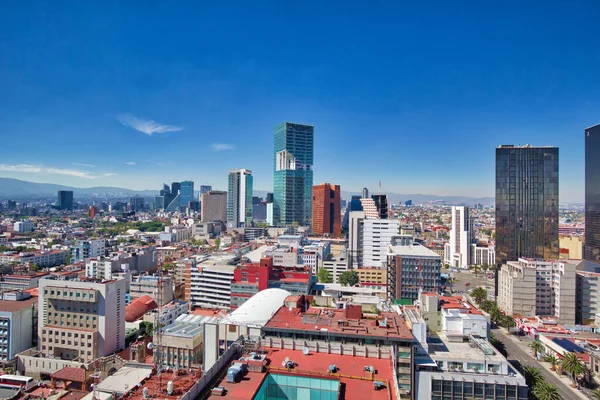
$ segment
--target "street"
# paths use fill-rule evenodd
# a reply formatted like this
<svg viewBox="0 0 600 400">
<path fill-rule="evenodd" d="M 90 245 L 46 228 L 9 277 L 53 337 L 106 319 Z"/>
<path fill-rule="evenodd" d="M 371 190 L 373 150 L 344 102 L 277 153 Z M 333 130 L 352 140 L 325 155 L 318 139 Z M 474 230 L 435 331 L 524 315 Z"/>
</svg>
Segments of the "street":
<svg viewBox="0 0 600 400">
<path fill-rule="evenodd" d="M 532 357 L 531 353 L 521 347 L 508 337 L 499 329 L 492 329 L 494 336 L 505 345 L 508 356 L 508 360 L 516 366 L 521 365 L 522 367 L 529 366 L 533 366 L 539 369 L 541 373 L 548 382 L 556 386 L 564 400 L 575 400 L 586 399 L 587 397 L 582 394 L 579 396 L 573 392 L 571 388 L 553 372 L 547 370 L 542 364 Z"/>
<path fill-rule="evenodd" d="M 479 286 L 486 288 L 486 280 L 487 282 L 487 290 L 489 294 L 493 294 L 494 282 L 493 278 L 486 279 L 486 275 L 482 271 L 476 276 L 472 272 L 462 271 L 453 272 L 450 270 L 443 270 L 442 273 L 451 275 L 455 281 L 451 286 L 447 284 L 447 291 L 449 292 L 452 286 L 452 292 L 456 294 L 467 293 L 469 289 L 473 289 Z M 470 285 L 466 286 L 467 282 Z"/>
</svg>

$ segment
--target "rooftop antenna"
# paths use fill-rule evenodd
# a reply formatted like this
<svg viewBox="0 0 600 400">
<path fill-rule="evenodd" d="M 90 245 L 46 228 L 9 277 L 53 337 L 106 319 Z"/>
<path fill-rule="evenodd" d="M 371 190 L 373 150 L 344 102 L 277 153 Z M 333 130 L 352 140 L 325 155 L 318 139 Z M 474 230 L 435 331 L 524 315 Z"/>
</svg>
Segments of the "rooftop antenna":
<svg viewBox="0 0 600 400">
<path fill-rule="evenodd" d="M 380 180 L 378 183 L 379 189 L 379 193 L 380 195 L 383 194 L 382 191 L 382 183 Z"/>
</svg>

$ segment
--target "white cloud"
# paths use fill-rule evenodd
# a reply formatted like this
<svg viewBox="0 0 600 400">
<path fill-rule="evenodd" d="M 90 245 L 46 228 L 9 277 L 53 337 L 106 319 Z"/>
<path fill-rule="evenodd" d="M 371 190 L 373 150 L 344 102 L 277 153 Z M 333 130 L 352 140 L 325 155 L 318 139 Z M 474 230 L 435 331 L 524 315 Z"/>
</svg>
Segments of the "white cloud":
<svg viewBox="0 0 600 400">
<path fill-rule="evenodd" d="M 26 164 L 10 165 L 6 164 L 0 164 L 0 171 L 17 172 L 24 172 L 33 173 L 40 172 L 42 167 L 33 165 Z"/>
<path fill-rule="evenodd" d="M 80 170 L 70 169 L 49 168 L 45 168 L 44 171 L 50 174 L 54 174 L 71 176 L 83 178 L 88 179 L 95 179 L 96 177 L 91 175 L 89 172 Z"/>
<path fill-rule="evenodd" d="M 76 169 L 65 169 L 24 164 L 18 164 L 14 165 L 6 164 L 0 164 L 0 171 L 13 172 L 38 173 L 45 173 L 49 174 L 71 176 L 86 179 L 93 179 L 118 175 L 115 173 L 105 173 L 101 175 L 93 175 L 88 171 Z"/>
<path fill-rule="evenodd" d="M 70 163 L 73 165 L 77 166 L 88 167 L 92 168 L 96 167 L 96 165 L 81 163 Z"/>
<path fill-rule="evenodd" d="M 211 145 L 212 149 L 216 151 L 223 151 L 232 150 L 236 148 L 233 145 L 229 144 L 223 144 L 216 143 Z"/>
<path fill-rule="evenodd" d="M 130 161 L 129 162 L 125 162 L 125 164 L 131 166 L 135 166 L 136 164 L 136 162 Z"/>
<path fill-rule="evenodd" d="M 123 125 L 134 129 L 138 131 L 146 134 L 150 136 L 155 133 L 159 133 L 174 132 L 183 130 L 185 128 L 181 127 L 172 125 L 161 124 L 155 121 L 148 119 L 138 118 L 131 114 L 124 114 L 117 116 L 118 121 Z"/>
</svg>

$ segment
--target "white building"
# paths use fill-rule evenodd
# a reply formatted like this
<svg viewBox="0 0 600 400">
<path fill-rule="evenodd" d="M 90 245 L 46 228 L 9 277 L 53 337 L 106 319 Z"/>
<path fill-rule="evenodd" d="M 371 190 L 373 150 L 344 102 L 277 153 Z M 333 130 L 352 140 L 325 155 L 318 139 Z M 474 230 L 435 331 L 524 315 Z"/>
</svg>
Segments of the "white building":
<svg viewBox="0 0 600 400">
<path fill-rule="evenodd" d="M 470 215 L 468 206 L 452 206 L 452 223 L 450 233 L 450 239 L 446 246 L 445 257 L 444 261 L 452 267 L 467 268 L 472 264 L 471 259 L 471 246 L 474 242 L 474 237 L 473 220 Z"/>
<path fill-rule="evenodd" d="M 227 202 L 227 222 L 228 226 L 233 228 L 251 226 L 253 205 L 252 203 L 253 191 L 253 181 L 252 172 L 247 169 L 240 169 L 229 172 Z"/>
<path fill-rule="evenodd" d="M 156 320 L 157 315 L 160 311 L 159 323 L 164 326 L 170 325 L 176 321 L 179 316 L 183 315 L 188 313 L 189 306 L 188 303 L 181 301 L 175 300 L 167 304 L 166 304 L 158 309 L 151 310 L 147 312 L 144 316 L 144 321 L 150 322 L 154 324 Z"/>
<path fill-rule="evenodd" d="M 399 235 L 400 229 L 399 221 L 386 219 L 364 219 L 362 225 L 362 266 L 366 267 L 385 268 L 387 263 L 387 246 L 391 243 L 392 237 Z"/>
<path fill-rule="evenodd" d="M 473 243 L 471 246 L 471 265 L 476 265 L 480 266 L 486 264 L 489 266 L 493 266 L 496 262 L 495 255 L 495 246 L 491 245 L 487 246 L 481 246 Z"/>
<path fill-rule="evenodd" d="M 327 270 L 330 273 L 334 283 L 338 283 L 339 276 L 345 271 L 349 270 L 349 261 L 346 251 L 343 251 L 338 257 L 332 258 L 323 262 L 323 268 Z"/>
<path fill-rule="evenodd" d="M 22 300 L 0 300 L 0 362 L 5 362 L 13 359 L 19 353 L 31 348 L 33 334 L 32 330 L 33 312 L 33 306 L 35 299 L 30 298 Z"/>
<path fill-rule="evenodd" d="M 498 307 L 510 315 L 518 314 L 526 317 L 541 316 L 553 316 L 557 318 L 557 322 L 563 324 L 574 324 L 576 307 L 576 268 L 579 261 L 562 260 L 558 261 L 546 261 L 521 258 L 517 261 L 510 261 L 503 265 L 499 274 L 498 297 Z"/>
<path fill-rule="evenodd" d="M 103 239 L 95 239 L 93 240 L 86 240 L 78 242 L 77 244 L 71 247 L 71 261 L 72 263 L 85 260 L 85 259 L 95 257 L 101 257 L 105 256 L 106 248 L 106 241 Z"/>
<path fill-rule="evenodd" d="M 364 220 L 366 216 L 364 211 L 352 211 L 349 215 L 349 258 L 350 264 L 353 268 L 357 268 L 362 265 L 362 237 L 363 233 L 362 226 Z"/>
<path fill-rule="evenodd" d="M 449 340 L 461 342 L 468 338 L 472 335 L 480 338 L 489 339 L 489 322 L 483 315 L 477 314 L 472 314 L 460 309 L 444 309 L 441 311 L 442 317 L 442 332 Z"/>
<path fill-rule="evenodd" d="M 224 257 L 211 257 L 198 263 L 195 268 L 191 268 L 190 264 L 186 265 L 186 287 L 185 300 L 191 304 L 191 307 L 216 308 L 221 308 L 226 309 L 230 308 L 231 298 L 231 284 L 234 278 L 234 272 L 236 268 L 237 258 L 232 256 L 230 257 L 222 256 Z"/>
<path fill-rule="evenodd" d="M 311 268 L 312 273 L 316 275 L 317 267 L 322 268 L 324 260 L 328 257 L 330 250 L 330 242 L 317 242 L 303 247 L 298 253 L 298 257 L 301 263 L 306 267 Z"/>
<path fill-rule="evenodd" d="M 125 297 L 127 282 L 122 279 L 100 282 L 96 280 L 69 281 L 42 279 L 39 281 L 38 316 L 38 336 L 39 350 L 44 356 L 77 361 L 89 361 L 112 354 L 125 348 Z"/>
<path fill-rule="evenodd" d="M 15 222 L 13 228 L 15 232 L 20 233 L 32 232 L 34 229 L 34 224 L 32 221 L 28 220 L 25 220 L 21 221 Z"/>
</svg>

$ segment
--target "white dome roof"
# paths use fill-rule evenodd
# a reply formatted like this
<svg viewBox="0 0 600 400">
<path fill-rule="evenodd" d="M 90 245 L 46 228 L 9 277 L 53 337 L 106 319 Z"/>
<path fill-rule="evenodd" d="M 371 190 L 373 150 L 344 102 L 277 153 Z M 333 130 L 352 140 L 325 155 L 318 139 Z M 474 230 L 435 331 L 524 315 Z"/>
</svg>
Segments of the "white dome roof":
<svg viewBox="0 0 600 400">
<path fill-rule="evenodd" d="M 236 325 L 240 325 L 261 327 L 265 325 L 272 317 L 284 304 L 285 299 L 292 294 L 284 289 L 271 288 L 259 292 L 250 298 L 238 308 L 226 317 L 221 319 L 221 323 Z"/>
</svg>

